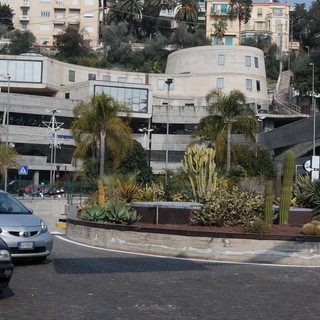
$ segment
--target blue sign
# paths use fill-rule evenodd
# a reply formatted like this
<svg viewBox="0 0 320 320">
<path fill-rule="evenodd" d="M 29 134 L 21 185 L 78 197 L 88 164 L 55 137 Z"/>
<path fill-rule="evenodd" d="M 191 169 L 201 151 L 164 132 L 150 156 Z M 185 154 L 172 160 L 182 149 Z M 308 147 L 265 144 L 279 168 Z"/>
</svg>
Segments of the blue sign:
<svg viewBox="0 0 320 320">
<path fill-rule="evenodd" d="M 28 175 L 28 166 L 19 166 L 18 169 L 18 175 Z"/>
</svg>

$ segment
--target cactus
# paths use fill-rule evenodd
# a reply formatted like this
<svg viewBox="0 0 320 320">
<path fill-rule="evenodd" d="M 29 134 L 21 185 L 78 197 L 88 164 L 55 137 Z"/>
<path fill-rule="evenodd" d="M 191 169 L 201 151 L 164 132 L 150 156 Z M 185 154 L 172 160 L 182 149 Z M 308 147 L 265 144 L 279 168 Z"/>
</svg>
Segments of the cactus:
<svg viewBox="0 0 320 320">
<path fill-rule="evenodd" d="M 97 182 L 98 188 L 98 202 L 100 205 L 105 203 L 105 193 L 103 183 L 101 180 L 98 180 L 98 184 Z"/>
<path fill-rule="evenodd" d="M 217 173 L 215 171 L 216 166 L 214 161 L 215 155 L 215 150 L 211 148 L 202 148 L 198 146 L 191 147 L 193 148 L 188 148 L 185 152 L 184 158 L 182 161 L 182 166 L 185 172 L 187 173 L 192 189 L 193 196 L 195 201 L 199 201 L 203 200 L 206 201 L 210 199 L 214 192 L 216 188 Z"/>
<path fill-rule="evenodd" d="M 265 214 L 264 218 L 265 222 L 269 225 L 272 225 L 273 221 L 273 181 L 267 181 L 265 187 Z"/>
<path fill-rule="evenodd" d="M 302 231 L 301 229 L 302 234 L 307 235 L 313 235 L 314 233 L 314 227 L 315 227 L 312 223 L 308 223 L 304 225 L 303 224 Z"/>
<path fill-rule="evenodd" d="M 275 196 L 276 198 L 280 198 L 281 192 L 281 181 L 282 167 L 281 163 L 278 163 L 276 166 L 276 177 L 275 192 Z"/>
<path fill-rule="evenodd" d="M 294 169 L 295 161 L 294 154 L 291 150 L 287 150 L 285 154 L 284 165 L 284 170 L 283 181 L 282 185 L 280 202 L 279 217 L 279 223 L 282 224 L 287 224 L 288 222 L 289 212 L 292 194 L 292 189 L 294 173 Z"/>
</svg>

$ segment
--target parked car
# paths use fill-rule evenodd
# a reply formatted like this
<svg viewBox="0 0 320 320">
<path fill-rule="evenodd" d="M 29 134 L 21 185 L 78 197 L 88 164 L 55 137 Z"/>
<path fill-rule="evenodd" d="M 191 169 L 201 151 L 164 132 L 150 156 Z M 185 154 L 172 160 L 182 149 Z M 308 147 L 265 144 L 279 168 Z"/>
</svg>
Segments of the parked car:
<svg viewBox="0 0 320 320">
<path fill-rule="evenodd" d="M 49 231 L 44 221 L 33 213 L 31 209 L 27 209 L 22 203 L 10 194 L 0 190 L 0 226 L 2 230 L 1 237 L 6 242 L 10 249 L 12 258 L 17 259 L 21 258 L 43 262 L 51 253 L 53 245 L 53 238 Z"/>
<path fill-rule="evenodd" d="M 8 286 L 13 273 L 13 269 L 14 267 L 11 260 L 11 255 L 9 249 L 9 248 L 5 242 L 0 238 L 0 292 Z M 0 232 L 1 234 L 1 230 L 0 228 Z"/>
</svg>

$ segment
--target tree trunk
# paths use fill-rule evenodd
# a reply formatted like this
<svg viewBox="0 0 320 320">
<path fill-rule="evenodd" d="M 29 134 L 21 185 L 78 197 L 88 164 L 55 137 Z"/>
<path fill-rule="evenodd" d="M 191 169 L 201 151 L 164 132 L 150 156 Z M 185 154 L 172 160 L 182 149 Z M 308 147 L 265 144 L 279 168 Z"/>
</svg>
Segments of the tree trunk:
<svg viewBox="0 0 320 320">
<path fill-rule="evenodd" d="M 241 43 L 241 21 L 238 17 L 239 21 L 239 46 Z"/>
<path fill-rule="evenodd" d="M 104 129 L 103 128 L 100 132 L 100 158 L 99 175 L 99 179 L 102 179 L 104 175 L 104 171 L 105 155 L 105 148 L 106 130 Z"/>
<path fill-rule="evenodd" d="M 228 123 L 227 128 L 227 173 L 230 169 L 231 165 L 231 138 L 232 124 L 230 123 Z"/>
</svg>

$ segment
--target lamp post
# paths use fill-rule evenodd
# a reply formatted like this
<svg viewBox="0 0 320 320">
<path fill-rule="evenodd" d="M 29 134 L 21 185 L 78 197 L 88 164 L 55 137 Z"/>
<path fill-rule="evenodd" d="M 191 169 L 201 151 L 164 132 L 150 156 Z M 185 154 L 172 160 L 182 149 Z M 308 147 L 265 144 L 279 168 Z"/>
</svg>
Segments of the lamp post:
<svg viewBox="0 0 320 320">
<path fill-rule="evenodd" d="M 170 86 L 173 82 L 173 80 L 172 78 L 168 78 L 165 82 L 167 85 L 167 90 L 168 88 L 167 95 L 167 108 L 166 117 L 167 115 L 166 124 L 166 149 L 165 166 L 166 171 L 168 168 L 168 145 L 169 127 L 169 114 L 170 96 Z M 167 176 L 167 171 L 166 174 Z"/>
<path fill-rule="evenodd" d="M 144 132 L 143 144 L 143 148 L 146 150 L 148 150 L 148 163 L 150 167 L 151 159 L 151 132 L 152 132 L 155 130 L 150 128 L 148 129 L 144 127 L 145 128 L 141 128 L 137 129 L 141 132 Z"/>
<path fill-rule="evenodd" d="M 8 141 L 9 137 L 9 124 L 10 104 L 10 81 L 11 77 L 8 73 L 7 75 L 0 74 L 0 78 L 1 77 L 7 80 L 8 83 L 7 88 L 7 93 L 8 91 L 7 98 L 7 103 L 5 106 L 3 116 L 3 120 L 2 124 L 5 130 L 4 129 L 5 135 L 5 139 L 6 147 L 10 146 L 9 145 Z M 4 178 L 4 191 L 8 191 L 7 190 L 8 170 L 5 167 Z"/>
<path fill-rule="evenodd" d="M 312 102 L 313 120 L 313 156 L 315 156 L 315 152 L 316 146 L 315 148 L 316 134 L 316 110 L 315 106 L 314 91 L 314 63 L 310 63 L 310 64 L 312 67 Z"/>
</svg>

